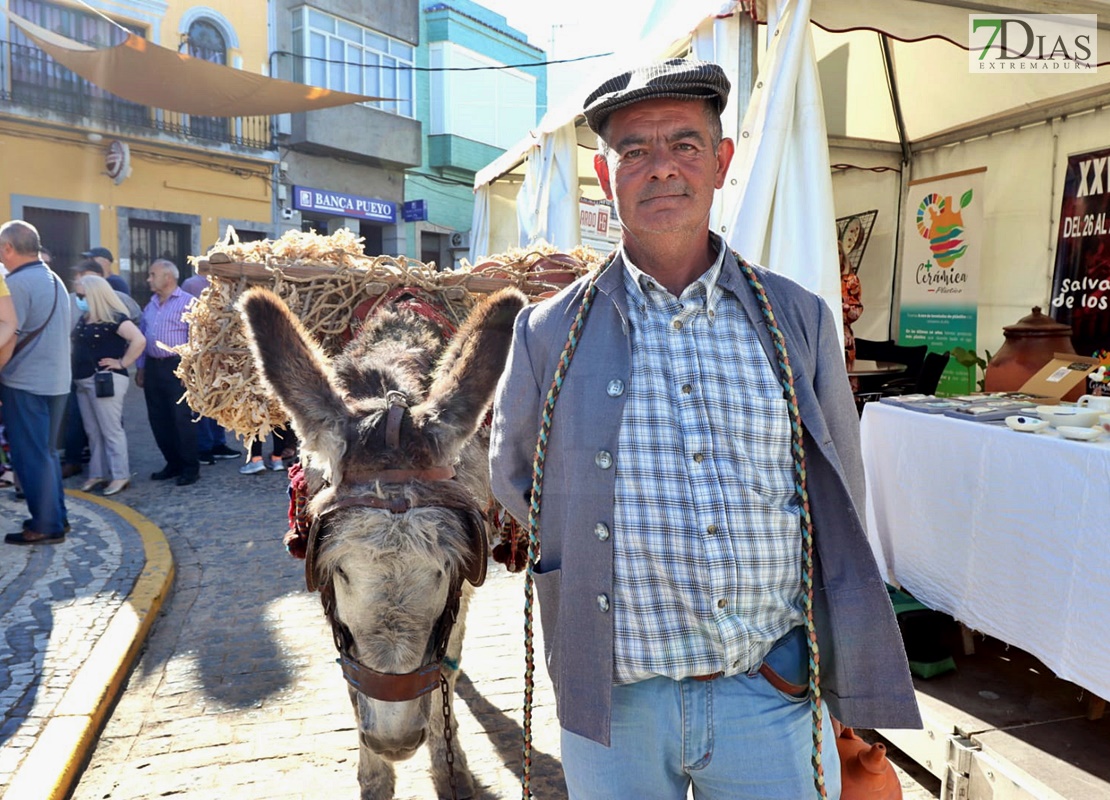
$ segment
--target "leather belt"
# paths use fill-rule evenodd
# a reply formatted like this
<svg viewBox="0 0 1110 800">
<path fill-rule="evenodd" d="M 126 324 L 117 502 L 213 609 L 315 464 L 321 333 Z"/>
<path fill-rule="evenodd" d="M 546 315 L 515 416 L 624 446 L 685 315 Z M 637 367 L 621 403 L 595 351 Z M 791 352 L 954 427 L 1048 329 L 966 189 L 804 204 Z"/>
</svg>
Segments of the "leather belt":
<svg viewBox="0 0 1110 800">
<path fill-rule="evenodd" d="M 757 670 L 772 687 L 784 693 L 795 696 L 802 696 L 808 692 L 808 686 L 790 682 L 783 678 L 764 662 Z M 692 680 L 704 682 L 712 681 L 723 676 L 723 670 L 711 674 L 691 676 Z"/>
</svg>

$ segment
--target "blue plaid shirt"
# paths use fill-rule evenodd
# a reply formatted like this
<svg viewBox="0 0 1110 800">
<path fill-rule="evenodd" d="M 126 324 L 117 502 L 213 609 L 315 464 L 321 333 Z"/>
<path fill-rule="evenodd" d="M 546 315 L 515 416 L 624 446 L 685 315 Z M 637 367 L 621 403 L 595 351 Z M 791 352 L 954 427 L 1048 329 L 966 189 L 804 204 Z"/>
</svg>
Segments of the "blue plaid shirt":
<svg viewBox="0 0 1110 800">
<path fill-rule="evenodd" d="M 676 298 L 623 255 L 632 337 L 631 377 L 619 435 L 614 524 L 614 680 L 621 685 L 660 676 L 676 679 L 721 671 L 729 675 L 756 670 L 773 643 L 803 619 L 800 513 L 795 492 L 789 416 L 776 369 L 769 362 L 738 298 L 718 286 L 725 251 L 718 238 L 719 253 L 713 266 Z"/>
</svg>

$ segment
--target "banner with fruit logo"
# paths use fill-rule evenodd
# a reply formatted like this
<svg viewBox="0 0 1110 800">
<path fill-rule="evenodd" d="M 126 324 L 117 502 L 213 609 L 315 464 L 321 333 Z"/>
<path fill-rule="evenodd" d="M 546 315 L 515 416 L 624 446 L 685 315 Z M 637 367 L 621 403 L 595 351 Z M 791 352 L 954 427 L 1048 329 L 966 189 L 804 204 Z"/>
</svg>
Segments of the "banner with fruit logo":
<svg viewBox="0 0 1110 800">
<path fill-rule="evenodd" d="M 1071 325 L 1073 346 L 1080 355 L 1105 357 L 1110 347 L 1110 148 L 1069 156 L 1062 199 L 1051 303 L 1051 316 L 1059 322 Z"/>
<path fill-rule="evenodd" d="M 927 344 L 932 352 L 942 353 L 960 347 L 968 351 L 975 351 L 981 250 L 984 237 L 982 190 L 986 167 L 911 181 L 903 225 L 903 245 L 899 343 L 905 345 Z M 967 392 L 967 370 L 951 358 L 937 390 L 937 394 L 962 394 Z"/>
</svg>

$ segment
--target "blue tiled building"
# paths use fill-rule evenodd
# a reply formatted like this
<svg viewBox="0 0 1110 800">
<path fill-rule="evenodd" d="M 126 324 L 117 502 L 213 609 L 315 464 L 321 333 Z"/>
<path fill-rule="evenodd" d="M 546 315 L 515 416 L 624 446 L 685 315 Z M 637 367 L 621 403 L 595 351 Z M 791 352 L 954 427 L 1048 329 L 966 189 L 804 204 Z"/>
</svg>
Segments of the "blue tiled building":
<svg viewBox="0 0 1110 800">
<path fill-rule="evenodd" d="M 422 3 L 419 14 L 419 43 L 416 53 L 416 115 L 422 126 L 424 143 L 421 166 L 407 169 L 404 192 L 411 216 L 421 216 L 421 204 L 426 218 L 406 223 L 407 253 L 423 261 L 434 261 L 443 268 L 450 268 L 467 255 L 473 207 L 472 186 L 475 172 L 494 160 L 502 151 L 525 135 L 546 113 L 547 79 L 544 50 L 528 43 L 526 35 L 508 25 L 504 17 L 468 0 Z"/>
</svg>

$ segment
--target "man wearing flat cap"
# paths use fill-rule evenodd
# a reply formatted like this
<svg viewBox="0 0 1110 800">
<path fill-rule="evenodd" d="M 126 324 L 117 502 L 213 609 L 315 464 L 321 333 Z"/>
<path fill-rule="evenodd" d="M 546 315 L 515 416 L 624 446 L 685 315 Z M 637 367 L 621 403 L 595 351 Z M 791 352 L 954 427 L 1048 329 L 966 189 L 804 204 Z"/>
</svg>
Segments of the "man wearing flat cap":
<svg viewBox="0 0 1110 800">
<path fill-rule="evenodd" d="M 538 502 L 539 558 L 533 566 L 549 672 L 556 691 L 564 771 L 571 798 L 685 798 L 692 782 L 697 798 L 787 800 L 840 794 L 840 773 L 831 717 L 862 728 L 921 726 L 894 614 L 860 522 L 865 490 L 857 418 L 832 314 L 820 297 L 769 270 L 748 263 L 707 227 L 714 193 L 725 181 L 735 144 L 721 135 L 720 113 L 728 100 L 729 81 L 716 64 L 676 59 L 632 70 L 606 81 L 585 99 L 585 118 L 600 142 L 594 165 L 603 191 L 614 202 L 622 227 L 622 243 L 607 265 L 552 298 L 522 310 L 495 403 L 490 457 L 494 493 L 518 520 L 527 521 L 531 504 Z M 533 487 L 533 460 L 543 450 L 542 483 Z"/>
</svg>

